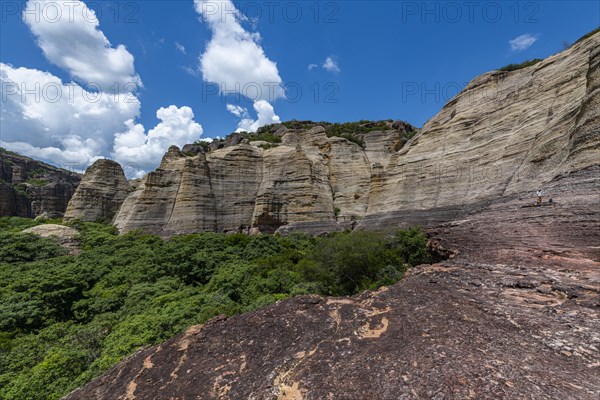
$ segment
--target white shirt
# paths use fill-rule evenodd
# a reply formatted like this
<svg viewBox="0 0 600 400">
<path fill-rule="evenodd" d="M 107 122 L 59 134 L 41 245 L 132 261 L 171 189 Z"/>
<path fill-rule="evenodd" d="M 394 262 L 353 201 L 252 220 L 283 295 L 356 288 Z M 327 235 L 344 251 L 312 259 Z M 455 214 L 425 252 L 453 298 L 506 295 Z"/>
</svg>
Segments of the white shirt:
<svg viewBox="0 0 600 400">
<path fill-rule="evenodd" d="M 537 196 L 541 196 L 542 195 L 542 191 L 537 191 L 536 195 L 537 193 Z"/>
</svg>

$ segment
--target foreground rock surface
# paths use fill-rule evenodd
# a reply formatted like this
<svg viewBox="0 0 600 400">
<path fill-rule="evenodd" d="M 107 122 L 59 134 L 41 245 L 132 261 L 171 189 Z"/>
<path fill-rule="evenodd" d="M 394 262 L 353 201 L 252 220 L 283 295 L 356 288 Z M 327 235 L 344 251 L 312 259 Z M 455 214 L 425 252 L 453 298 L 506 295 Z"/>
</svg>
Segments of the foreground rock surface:
<svg viewBox="0 0 600 400">
<path fill-rule="evenodd" d="M 412 399 L 416 398 L 491 399 L 505 398 L 566 399 L 597 399 L 600 393 L 600 278 L 596 270 L 565 271 L 556 269 L 454 262 L 414 268 L 408 277 L 395 286 L 349 298 L 298 297 L 257 311 L 227 319 L 215 319 L 202 326 L 193 327 L 183 334 L 161 345 L 142 350 L 87 386 L 69 395 L 66 399 L 305 399 Z"/>
</svg>

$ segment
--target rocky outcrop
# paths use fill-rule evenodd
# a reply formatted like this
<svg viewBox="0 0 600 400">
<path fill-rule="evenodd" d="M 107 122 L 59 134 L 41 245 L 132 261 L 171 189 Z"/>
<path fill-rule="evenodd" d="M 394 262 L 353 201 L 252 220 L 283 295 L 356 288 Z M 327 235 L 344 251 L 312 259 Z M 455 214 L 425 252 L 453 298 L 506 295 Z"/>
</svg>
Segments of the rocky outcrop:
<svg viewBox="0 0 600 400">
<path fill-rule="evenodd" d="M 166 234 L 205 231 L 249 231 L 253 224 L 253 219 L 266 231 L 274 231 L 281 223 L 275 209 L 283 200 L 277 194 L 284 193 L 291 197 L 292 192 L 283 187 L 271 193 L 270 189 L 277 177 L 283 182 L 286 178 L 274 173 L 265 181 L 263 174 L 264 163 L 272 170 L 286 167 L 290 161 L 288 152 L 296 149 L 285 147 L 272 149 L 266 152 L 260 148 L 244 144 L 190 157 L 183 154 L 176 148 L 171 148 L 163 160 L 160 167 L 145 178 L 136 191 L 124 205 L 115 219 L 115 224 L 123 231 L 139 228 L 149 231 Z M 307 180 L 310 176 L 310 166 L 304 174 Z M 328 210 L 333 216 L 333 209 L 330 205 Z M 254 217 L 256 207 L 260 210 Z M 294 192 L 293 196 L 299 196 L 299 192 Z"/>
<path fill-rule="evenodd" d="M 77 219 L 90 222 L 103 221 L 110 222 L 131 190 L 120 165 L 113 161 L 105 159 L 100 159 L 93 163 L 87 170 L 81 182 L 69 203 L 66 211 L 64 217 L 65 222 L 71 221 Z"/>
<path fill-rule="evenodd" d="M 483 211 L 492 204 L 505 204 L 515 198 L 530 198 L 537 189 L 546 189 L 546 195 L 568 196 L 569 191 L 559 184 L 561 177 L 599 165 L 600 99 L 600 34 L 596 34 L 532 66 L 512 71 L 492 71 L 476 78 L 418 131 L 401 121 L 371 124 L 384 130 L 332 136 L 332 125 L 301 121 L 273 127 L 267 134 L 280 139 L 282 143 L 269 143 L 259 140 L 250 141 L 244 134 L 231 135 L 227 140 L 211 143 L 206 152 L 201 145 L 189 145 L 182 151 L 171 149 L 158 170 L 149 174 L 123 204 L 113 221 L 123 233 L 138 228 L 163 235 L 203 231 L 284 233 L 299 229 L 315 233 L 345 229 L 390 229 L 410 223 L 431 227 L 454 220 L 465 220 L 470 213 Z"/>
<path fill-rule="evenodd" d="M 593 265 L 594 261 L 600 261 L 600 207 L 598 201 L 600 197 L 600 166 L 596 166 L 561 176 L 544 186 L 546 193 L 541 206 L 536 206 L 533 196 L 508 195 L 499 200 L 478 205 L 470 210 L 464 209 L 460 212 L 461 217 L 450 221 L 436 222 L 434 216 L 428 225 L 431 235 L 438 238 L 444 247 L 452 247 L 459 250 L 462 258 L 478 262 L 538 265 L 547 265 L 564 268 L 580 265 Z"/>
<path fill-rule="evenodd" d="M 51 238 L 56 240 L 58 244 L 66 249 L 70 254 L 75 255 L 79 254 L 81 250 L 79 244 L 79 233 L 76 229 L 62 225 L 54 224 L 41 224 L 24 230 L 23 232 L 33 234 L 45 238 Z"/>
<path fill-rule="evenodd" d="M 361 225 L 368 229 L 387 221 L 394 223 L 389 213 L 403 214 L 422 211 L 433 213 L 454 208 L 457 215 L 452 218 L 461 218 L 461 211 L 509 196 L 529 196 L 539 188 L 547 187 L 557 177 L 599 164 L 600 102 L 600 34 L 595 35 L 532 66 L 510 72 L 494 71 L 477 77 L 435 116 L 425 124 L 417 136 L 393 156 L 387 168 L 372 185 L 367 219 Z"/>
<path fill-rule="evenodd" d="M 0 148 L 0 216 L 14 216 L 34 218 L 41 216 L 48 218 L 59 218 L 63 216 L 69 201 L 79 183 L 81 178 L 79 174 L 55 167 L 5 150 Z"/>
<path fill-rule="evenodd" d="M 216 318 L 204 325 L 191 327 L 183 334 L 160 345 L 141 350 L 93 382 L 67 396 L 66 400 L 92 400 L 173 398 L 230 399 L 405 399 L 422 398 L 491 399 L 506 398 L 567 399 L 593 399 L 600 396 L 600 280 L 590 271 L 568 271 L 544 268 L 538 269 L 485 264 L 445 263 L 415 268 L 408 277 L 395 286 L 349 298 L 298 297 L 257 311 L 228 319 Z"/>
<path fill-rule="evenodd" d="M 366 149 L 343 138 L 327 136 L 323 127 L 317 126 L 310 129 L 285 129 L 278 131 L 282 136 L 282 143 L 270 146 L 260 141 L 245 141 L 205 153 L 192 151 L 190 146 L 185 153 L 174 147 L 170 148 L 157 170 L 148 174 L 124 201 L 113 221 L 122 232 L 138 229 L 165 235 L 204 231 L 273 233 L 282 228 L 301 226 L 304 230 L 329 231 L 348 227 L 366 214 L 369 195 L 371 172 L 370 153 L 379 162 L 390 158 L 402 133 L 396 130 L 375 133 L 373 142 L 366 141 Z"/>
</svg>

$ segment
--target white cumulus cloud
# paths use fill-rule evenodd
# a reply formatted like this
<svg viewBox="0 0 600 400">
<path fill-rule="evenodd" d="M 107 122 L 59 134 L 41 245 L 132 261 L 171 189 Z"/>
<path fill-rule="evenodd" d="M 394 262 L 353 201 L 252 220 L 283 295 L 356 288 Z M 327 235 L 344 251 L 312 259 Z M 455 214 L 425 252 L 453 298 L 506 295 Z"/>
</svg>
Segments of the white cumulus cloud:
<svg viewBox="0 0 600 400">
<path fill-rule="evenodd" d="M 123 92 L 131 92 L 136 90 L 135 86 L 141 86 L 141 79 L 135 72 L 133 55 L 127 51 L 124 45 L 113 47 L 102 31 L 98 29 L 99 22 L 93 10 L 89 9 L 82 1 L 28 0 L 23 13 L 23 19 L 37 39 L 37 43 L 49 61 L 69 72 L 71 76 L 92 85 L 97 85 L 104 90 L 109 90 Z"/>
<path fill-rule="evenodd" d="M 334 73 L 338 73 L 341 71 L 339 67 L 337 62 L 333 56 L 328 56 L 322 66 L 326 70 Z"/>
<path fill-rule="evenodd" d="M 222 93 L 238 93 L 249 98 L 254 101 L 262 100 L 273 101 L 284 96 L 281 79 L 276 63 L 267 58 L 263 49 L 260 45 L 260 34 L 246 31 L 239 22 L 247 20 L 235 7 L 230 0 L 195 0 L 195 7 L 197 12 L 209 26 L 212 32 L 212 36 L 204 52 L 200 57 L 200 69 L 205 81 L 218 85 Z"/>
<path fill-rule="evenodd" d="M 140 115 L 141 106 L 136 90 L 141 81 L 134 67 L 134 58 L 123 45 L 113 47 L 99 28 L 99 22 L 94 13 L 82 1 L 37 1 L 29 0 L 23 12 L 23 19 L 36 38 L 37 43 L 49 61 L 65 70 L 79 83 L 65 82 L 48 72 L 0 63 L 0 76 L 2 104 L 0 116 L 0 145 L 11 150 L 58 165 L 80 170 L 99 158 L 110 157 L 139 171 L 156 167 L 169 146 L 173 144 L 180 146 L 198 139 L 202 132 L 202 126 L 193 120 L 192 108 L 171 106 L 157 110 L 157 117 L 162 121 L 147 133 L 142 125 L 136 122 Z"/>
<path fill-rule="evenodd" d="M 212 36 L 200 58 L 200 68 L 204 81 L 218 85 L 221 93 L 228 94 L 234 93 L 243 95 L 254 102 L 253 106 L 257 114 L 257 119 L 250 118 L 248 110 L 240 106 L 227 104 L 228 111 L 241 119 L 238 125 L 237 131 L 255 131 L 260 127 L 267 124 L 281 122 L 270 102 L 285 97 L 282 81 L 276 63 L 268 58 L 260 44 L 260 34 L 256 32 L 247 32 L 240 23 L 249 20 L 234 5 L 231 0 L 195 0 L 196 11 L 208 25 L 212 32 Z"/>
<path fill-rule="evenodd" d="M 157 163 L 168 149 L 172 145 L 182 146 L 200 139 L 203 130 L 202 126 L 194 120 L 194 113 L 190 107 L 184 106 L 179 108 L 174 105 L 164 108 L 160 108 L 155 115 L 161 122 L 147 132 L 142 124 L 135 124 L 133 120 L 126 121 L 127 131 L 115 134 L 114 145 L 114 159 L 124 165 L 134 165 L 144 171 L 155 168 Z"/>
<path fill-rule="evenodd" d="M 257 114 L 257 118 L 256 120 L 249 118 L 247 110 L 238 106 L 240 108 L 230 108 L 228 104 L 228 110 L 237 116 L 244 117 L 239 123 L 236 132 L 240 132 L 244 131 L 251 132 L 256 132 L 261 127 L 269 124 L 280 123 L 281 121 L 278 115 L 276 115 L 273 106 L 268 102 L 264 100 L 260 100 L 252 104 Z M 239 112 L 241 108 L 242 112 Z"/>
<path fill-rule="evenodd" d="M 238 117 L 247 117 L 249 116 L 248 111 L 247 109 L 238 105 L 227 104 L 226 106 L 227 110 L 233 114 Z"/>
<path fill-rule="evenodd" d="M 100 92 L 89 92 L 75 83 L 64 83 L 57 77 L 47 72 L 22 67 L 16 68 L 8 64 L 0 63 L 0 94 L 2 99 L 0 139 L 2 146 L 29 156 L 61 164 L 78 164 L 83 166 L 110 152 L 114 133 L 122 128 L 125 121 L 138 117 L 140 112 L 140 101 L 131 94 L 111 94 Z"/>
<path fill-rule="evenodd" d="M 519 36 L 508 41 L 512 51 L 517 51 L 524 50 L 528 48 L 535 43 L 538 39 L 537 35 L 532 34 L 528 33 Z"/>
</svg>

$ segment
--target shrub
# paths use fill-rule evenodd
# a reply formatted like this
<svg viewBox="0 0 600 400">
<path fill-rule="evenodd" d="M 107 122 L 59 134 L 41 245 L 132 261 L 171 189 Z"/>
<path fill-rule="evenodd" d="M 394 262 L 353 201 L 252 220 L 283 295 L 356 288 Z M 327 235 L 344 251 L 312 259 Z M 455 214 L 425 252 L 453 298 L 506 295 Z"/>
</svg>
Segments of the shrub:
<svg viewBox="0 0 600 400">
<path fill-rule="evenodd" d="M 386 265 L 387 256 L 382 235 L 368 232 L 359 232 L 354 234 L 340 234 L 327 238 L 319 240 L 317 245 L 308 258 L 316 264 L 309 265 L 311 275 L 315 273 L 315 266 L 319 273 L 318 278 L 324 282 L 327 289 L 326 294 L 337 295 L 351 294 L 369 287 L 375 278 L 380 268 Z"/>
<path fill-rule="evenodd" d="M 30 184 L 33 186 L 40 187 L 44 186 L 48 184 L 48 181 L 43 179 L 31 178 L 24 182 Z"/>
<path fill-rule="evenodd" d="M 66 253 L 53 239 L 41 238 L 37 235 L 21 233 L 3 233 L 0 233 L 0 263 L 10 263 L 25 262 L 43 260 L 59 256 Z"/>
<path fill-rule="evenodd" d="M 32 170 L 27 173 L 27 176 L 30 178 L 37 178 L 45 175 L 45 171 L 44 170 L 40 168 L 35 168 L 37 169 Z"/>
<path fill-rule="evenodd" d="M 266 131 L 265 131 L 261 133 L 256 133 L 252 135 L 252 140 L 255 141 L 263 141 L 274 144 L 275 143 L 281 143 L 282 141 L 281 137 L 277 136 L 270 132 Z"/>
<path fill-rule="evenodd" d="M 200 146 L 205 150 L 207 150 L 210 144 L 211 143 L 205 140 L 198 140 L 194 142 L 195 145 L 199 145 Z"/>
<path fill-rule="evenodd" d="M 524 68 L 536 64 L 541 61 L 543 60 L 539 59 L 533 59 L 531 60 L 527 60 L 519 64 L 509 64 L 499 69 L 500 71 L 504 71 L 509 72 Z"/>
<path fill-rule="evenodd" d="M 14 189 L 17 193 L 27 197 L 30 197 L 30 195 L 27 191 L 27 185 L 23 183 L 19 183 L 19 184 L 13 186 Z"/>
<path fill-rule="evenodd" d="M 13 233 L 20 232 L 25 229 L 35 226 L 39 224 L 39 222 L 28 218 L 14 217 L 0 217 L 0 231 L 4 233 Z"/>
</svg>

